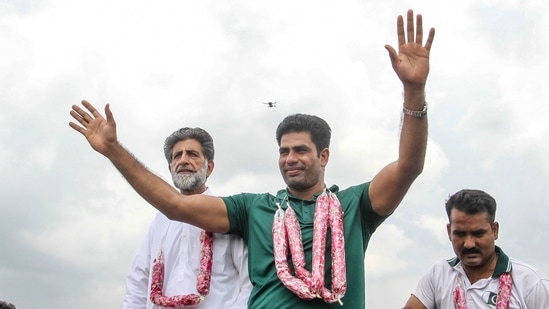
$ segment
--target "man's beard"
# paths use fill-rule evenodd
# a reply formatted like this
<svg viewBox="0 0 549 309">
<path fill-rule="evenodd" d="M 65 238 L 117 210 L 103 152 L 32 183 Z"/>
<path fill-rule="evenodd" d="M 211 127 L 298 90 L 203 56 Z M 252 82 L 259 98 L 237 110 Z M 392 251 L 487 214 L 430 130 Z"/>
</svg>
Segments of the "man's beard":
<svg viewBox="0 0 549 309">
<path fill-rule="evenodd" d="M 205 183 L 207 176 L 208 162 L 209 161 L 205 160 L 203 166 L 197 171 L 191 174 L 180 174 L 176 171 L 172 172 L 172 179 L 175 186 L 182 191 L 191 191 L 196 189 Z"/>
</svg>

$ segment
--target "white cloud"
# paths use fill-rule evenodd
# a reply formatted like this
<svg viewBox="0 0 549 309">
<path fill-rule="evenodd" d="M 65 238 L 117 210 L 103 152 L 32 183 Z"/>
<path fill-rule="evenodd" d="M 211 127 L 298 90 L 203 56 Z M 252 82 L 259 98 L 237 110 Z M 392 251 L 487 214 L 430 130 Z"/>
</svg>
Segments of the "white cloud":
<svg viewBox="0 0 549 309">
<path fill-rule="evenodd" d="M 124 276 L 155 211 L 142 200 L 104 158 L 92 152 L 82 137 L 68 127 L 70 106 L 86 98 L 100 107 L 109 101 L 117 119 L 120 140 L 152 170 L 169 181 L 161 144 L 167 135 L 181 126 L 202 126 L 212 133 L 216 144 L 216 169 L 208 183 L 216 193 L 274 192 L 284 186 L 278 172 L 274 128 L 285 115 L 296 112 L 317 114 L 329 122 L 334 132 L 326 181 L 343 187 L 370 179 L 385 164 L 396 159 L 402 88 L 391 67 L 384 44 L 396 45 L 395 30 L 396 17 L 410 7 L 424 16 L 424 27 L 437 27 L 427 91 L 430 127 L 426 167 L 399 208 L 374 235 L 367 253 L 367 299 L 369 308 L 395 308 L 402 306 L 419 278 L 435 260 L 453 255 L 445 230 L 444 202 L 448 195 L 467 186 L 487 190 L 499 201 L 498 219 L 503 226 L 499 242 L 507 252 L 549 272 L 544 235 L 538 231 L 549 211 L 545 190 L 549 184 L 547 105 L 549 95 L 544 82 L 549 63 L 545 54 L 549 12 L 544 1 L 463 1 L 449 6 L 440 1 L 400 2 L 266 1 L 219 3 L 200 1 L 44 1 L 0 1 L 0 107 L 0 221 L 3 249 L 0 259 L 0 299 L 12 300 L 20 307 L 68 308 L 80 303 L 79 309 L 119 307 L 124 290 Z M 265 109 L 264 101 L 278 101 L 277 108 Z M 62 278 L 62 289 L 53 278 Z"/>
</svg>

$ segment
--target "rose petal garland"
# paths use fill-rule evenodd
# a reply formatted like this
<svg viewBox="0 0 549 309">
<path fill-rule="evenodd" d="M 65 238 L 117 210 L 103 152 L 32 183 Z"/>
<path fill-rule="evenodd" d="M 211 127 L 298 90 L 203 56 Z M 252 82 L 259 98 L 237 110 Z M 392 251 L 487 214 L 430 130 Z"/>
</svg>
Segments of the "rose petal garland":
<svg viewBox="0 0 549 309">
<path fill-rule="evenodd" d="M 508 309 L 511 294 L 512 284 L 512 277 L 509 271 L 504 273 L 499 276 L 499 286 L 496 304 L 496 309 Z M 454 303 L 454 309 L 467 309 L 467 306 L 465 292 L 461 282 L 461 275 L 456 276 L 453 293 Z"/>
<path fill-rule="evenodd" d="M 200 237 L 201 244 L 200 263 L 200 268 L 197 277 L 197 282 L 196 287 L 199 295 L 195 294 L 168 296 L 163 295 L 164 269 L 164 257 L 163 252 L 161 249 L 157 257 L 153 262 L 152 277 L 150 299 L 155 305 L 172 308 L 179 308 L 195 306 L 199 304 L 209 292 L 211 278 L 212 262 L 213 256 L 212 252 L 213 242 L 213 234 L 210 232 L 202 231 Z"/>
<path fill-rule="evenodd" d="M 326 237 L 328 227 L 329 211 L 330 206 L 328 196 L 324 193 L 317 198 L 314 214 L 313 237 L 313 250 L 312 257 L 313 255 L 312 268 L 312 281 L 311 288 L 314 293 L 319 295 L 323 287 L 324 289 L 325 269 Z"/>
<path fill-rule="evenodd" d="M 465 296 L 465 292 L 462 286 L 461 279 L 459 275 L 455 278 L 453 294 L 454 304 L 455 309 L 467 309 Z"/>
<path fill-rule="evenodd" d="M 332 257 L 332 289 L 335 298 L 339 300 L 345 295 L 347 286 L 346 277 L 345 248 L 344 239 L 343 212 L 340 203 L 336 195 L 330 192 L 329 196 L 331 200 L 329 212 L 329 224 L 331 228 L 332 234 L 331 233 L 332 239 L 331 251 Z"/>
<path fill-rule="evenodd" d="M 301 280 L 292 276 L 287 262 L 288 244 L 286 230 L 284 226 L 284 211 L 279 207 L 275 213 L 272 230 L 273 235 L 274 253 L 275 266 L 277 271 L 277 275 L 283 284 L 291 291 L 299 297 L 303 299 L 310 300 L 316 297 L 310 290 L 308 285 Z"/>
<path fill-rule="evenodd" d="M 300 228 L 295 213 L 288 202 L 286 212 L 278 205 L 273 224 L 273 237 L 275 264 L 278 277 L 284 285 L 299 297 L 307 300 L 317 297 L 323 299 L 326 303 L 340 302 L 346 291 L 346 274 L 343 223 L 343 213 L 337 196 L 330 192 L 329 194 L 323 193 L 316 200 L 313 230 L 313 250 L 312 273 L 305 268 L 304 255 Z M 331 229 L 332 243 L 331 251 L 332 263 L 332 292 L 324 286 L 324 270 L 326 246 L 326 236 L 328 225 Z M 288 246 L 289 244 L 296 277 L 291 274 L 287 260 Z"/>
<path fill-rule="evenodd" d="M 512 284 L 513 281 L 509 271 L 500 275 L 499 281 L 500 285 L 498 292 L 498 295 L 496 305 L 496 309 L 508 309 L 509 307 L 509 303 L 511 294 Z"/>
<path fill-rule="evenodd" d="M 295 273 L 298 278 L 305 281 L 306 283 L 310 284 L 311 280 L 311 274 L 305 267 L 304 249 L 303 249 L 301 232 L 297 218 L 292 208 L 288 207 L 283 215 L 283 222 L 287 237 Z"/>
</svg>

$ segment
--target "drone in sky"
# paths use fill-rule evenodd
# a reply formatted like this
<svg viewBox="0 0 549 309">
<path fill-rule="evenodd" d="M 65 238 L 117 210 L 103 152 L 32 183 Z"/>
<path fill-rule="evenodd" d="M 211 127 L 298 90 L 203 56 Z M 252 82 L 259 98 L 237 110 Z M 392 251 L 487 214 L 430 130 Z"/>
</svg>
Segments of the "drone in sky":
<svg viewBox="0 0 549 309">
<path fill-rule="evenodd" d="M 263 104 L 266 104 L 268 108 L 271 108 L 276 107 L 276 101 L 272 102 L 263 102 Z"/>
</svg>

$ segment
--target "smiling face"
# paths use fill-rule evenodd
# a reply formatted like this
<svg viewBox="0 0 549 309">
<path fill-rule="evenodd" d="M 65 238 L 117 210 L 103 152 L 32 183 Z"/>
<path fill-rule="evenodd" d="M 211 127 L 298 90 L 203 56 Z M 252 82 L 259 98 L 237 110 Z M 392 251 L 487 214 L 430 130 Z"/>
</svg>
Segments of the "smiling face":
<svg viewBox="0 0 549 309">
<path fill-rule="evenodd" d="M 465 270 L 469 269 L 480 270 L 488 269 L 493 266 L 491 263 L 498 259 L 495 250 L 495 241 L 498 237 L 499 224 L 497 222 L 491 223 L 489 214 L 486 212 L 481 212 L 474 214 L 468 214 L 462 211 L 452 208 L 450 215 L 450 222 L 447 226 L 447 231 L 455 253 L 462 263 Z"/>
<path fill-rule="evenodd" d="M 328 161 L 329 151 L 326 147 L 318 155 L 315 144 L 311 141 L 311 136 L 309 132 L 292 132 L 283 135 L 280 142 L 279 153 L 279 167 L 281 174 L 291 193 L 306 199 L 310 199 L 313 194 L 321 192 L 324 187 L 324 170 Z"/>
<path fill-rule="evenodd" d="M 206 189 L 206 180 L 213 170 L 214 165 L 213 161 L 207 161 L 203 154 L 201 144 L 197 141 L 193 139 L 188 139 L 177 142 L 173 147 L 171 161 L 169 168 L 175 186 L 180 189 L 183 194 L 198 194 L 204 192 Z"/>
</svg>

